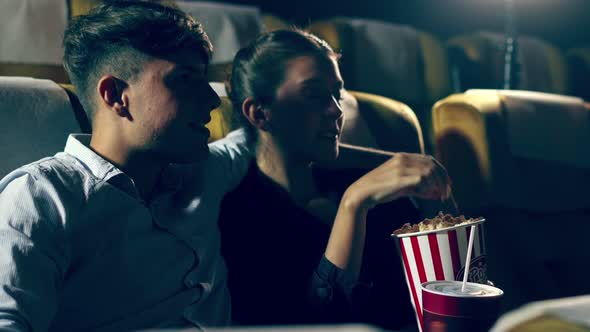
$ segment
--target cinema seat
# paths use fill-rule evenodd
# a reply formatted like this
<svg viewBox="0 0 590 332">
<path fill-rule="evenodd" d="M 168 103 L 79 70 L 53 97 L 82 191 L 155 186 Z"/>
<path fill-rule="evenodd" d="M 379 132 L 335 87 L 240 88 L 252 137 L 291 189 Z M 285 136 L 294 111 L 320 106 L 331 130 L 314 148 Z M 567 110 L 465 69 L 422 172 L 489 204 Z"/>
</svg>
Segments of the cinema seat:
<svg viewBox="0 0 590 332">
<path fill-rule="evenodd" d="M 488 251 L 488 276 L 505 292 L 504 309 L 510 309 L 527 302 L 590 293 L 590 286 L 586 277 L 590 271 L 590 252 L 584 248 L 590 228 L 590 196 L 587 191 L 590 183 L 590 156 L 587 152 L 590 139 L 590 110 L 582 99 L 566 96 L 526 91 L 484 90 L 470 90 L 465 93 L 452 95 L 438 102 L 433 109 L 433 124 L 436 142 L 437 157 L 446 167 L 452 179 L 455 197 L 463 213 L 469 216 L 482 216 L 486 218 L 486 244 Z"/>
<path fill-rule="evenodd" d="M 70 17 L 74 17 L 79 15 L 83 15 L 89 12 L 93 8 L 101 2 L 101 0 L 66 0 L 68 5 Z M 168 5 L 174 6 L 174 0 L 159 0 L 159 2 Z"/>
<path fill-rule="evenodd" d="M 568 70 L 570 82 L 570 94 L 580 97 L 587 101 L 590 101 L 590 47 L 582 47 L 578 48 L 570 49 L 567 53 Z"/>
<path fill-rule="evenodd" d="M 504 34 L 485 32 L 475 33 L 453 37 L 447 42 L 451 66 L 456 73 L 457 82 L 453 82 L 462 91 L 470 89 L 499 89 L 503 87 L 504 59 Z M 557 48 L 547 42 L 535 37 L 525 36 L 518 36 L 517 50 L 519 67 L 518 80 L 518 85 L 511 88 L 517 90 L 524 90 L 545 92 L 559 94 L 568 94 L 568 84 L 566 60 L 564 54 Z"/>
<path fill-rule="evenodd" d="M 23 77 L 31 77 L 50 80 L 57 82 L 69 82 L 69 77 L 63 66 L 60 64 L 40 64 L 26 63 L 4 62 L 0 62 L 0 76 Z"/>
<path fill-rule="evenodd" d="M 265 32 L 269 32 L 277 30 L 285 29 L 289 29 L 291 26 L 287 21 L 275 15 L 265 13 L 262 15 L 263 25 L 263 29 Z"/>
<path fill-rule="evenodd" d="M 427 151 L 431 145 L 430 112 L 433 103 L 451 93 L 450 79 L 446 51 L 442 43 L 430 34 L 417 30 L 412 27 L 366 19 L 346 18 L 334 18 L 326 20 L 314 22 L 306 29 L 327 41 L 334 49 L 343 53 L 340 63 L 343 77 L 349 89 L 367 92 L 398 100 L 410 106 L 416 113 L 424 132 Z"/>
<path fill-rule="evenodd" d="M 17 167 L 54 154 L 63 150 L 69 133 L 88 131 L 89 127 L 81 108 L 75 109 L 72 105 L 71 98 L 76 98 L 53 81 L 19 77 L 0 77 L 0 130 L 0 155 L 4 156 L 0 165 L 0 178 Z"/>
<path fill-rule="evenodd" d="M 61 42 L 64 29 L 67 23 L 68 11 L 65 1 L 19 0 L 21 1 L 0 1 L 0 21 L 2 25 L 0 32 L 0 76 L 27 76 L 48 79 L 61 82 L 68 82 L 68 77 L 61 64 L 63 52 Z"/>
</svg>

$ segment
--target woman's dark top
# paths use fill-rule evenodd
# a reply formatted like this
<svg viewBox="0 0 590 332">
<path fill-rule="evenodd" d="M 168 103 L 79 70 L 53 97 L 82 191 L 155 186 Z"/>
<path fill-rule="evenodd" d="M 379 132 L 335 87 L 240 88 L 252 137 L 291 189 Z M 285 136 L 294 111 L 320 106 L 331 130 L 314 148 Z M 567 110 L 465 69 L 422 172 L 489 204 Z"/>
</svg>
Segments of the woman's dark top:
<svg viewBox="0 0 590 332">
<path fill-rule="evenodd" d="M 222 237 L 222 250 L 228 269 L 228 281 L 232 302 L 232 317 L 237 324 L 252 325 L 277 324 L 310 324 L 359 322 L 378 325 L 385 328 L 398 329 L 415 321 L 399 256 L 394 240 L 389 237 L 392 231 L 406 222 L 416 222 L 420 220 L 419 213 L 409 199 L 402 199 L 386 204 L 380 205 L 369 211 L 367 219 L 367 233 L 360 282 L 350 282 L 350 277 L 323 256 L 332 227 L 296 205 L 284 189 L 260 172 L 254 162 L 242 183 L 224 199 L 221 209 L 220 226 Z M 313 172 L 316 183 L 322 193 L 335 193 L 339 199 L 347 187 L 364 173 L 357 170 L 333 170 L 327 171 L 315 168 Z"/>
</svg>

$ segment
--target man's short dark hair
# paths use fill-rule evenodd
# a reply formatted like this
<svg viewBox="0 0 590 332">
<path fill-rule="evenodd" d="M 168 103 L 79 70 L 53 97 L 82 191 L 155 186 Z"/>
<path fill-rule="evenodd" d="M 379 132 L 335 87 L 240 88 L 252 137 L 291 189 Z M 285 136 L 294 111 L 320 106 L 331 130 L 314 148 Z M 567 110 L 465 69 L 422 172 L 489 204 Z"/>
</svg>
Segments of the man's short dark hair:
<svg viewBox="0 0 590 332">
<path fill-rule="evenodd" d="M 153 57 L 164 58 L 168 55 L 184 50 L 198 51 L 202 56 L 201 60 L 208 64 L 212 51 L 212 46 L 201 25 L 190 16 L 178 9 L 162 5 L 154 1 L 128 0 L 117 0 L 115 1 L 105 1 L 93 9 L 86 15 L 75 17 L 65 30 L 63 43 L 64 47 L 64 65 L 76 89 L 81 102 L 91 120 L 95 110 L 93 100 L 95 86 L 102 75 L 111 74 L 125 81 L 136 79 L 146 61 Z"/>
</svg>

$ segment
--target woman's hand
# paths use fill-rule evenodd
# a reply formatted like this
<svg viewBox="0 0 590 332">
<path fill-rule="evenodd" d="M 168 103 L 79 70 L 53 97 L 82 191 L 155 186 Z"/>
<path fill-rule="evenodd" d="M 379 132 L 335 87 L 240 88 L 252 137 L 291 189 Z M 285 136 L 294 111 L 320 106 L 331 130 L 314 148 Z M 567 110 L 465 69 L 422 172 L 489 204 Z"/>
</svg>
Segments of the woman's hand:
<svg viewBox="0 0 590 332">
<path fill-rule="evenodd" d="M 450 194 L 450 179 L 444 167 L 432 157 L 420 154 L 397 153 L 392 158 L 366 174 L 349 186 L 343 198 L 343 203 L 354 209 L 358 208 L 362 210 L 369 209 L 379 204 L 388 202 L 401 197 L 412 196 L 419 198 L 435 200 L 448 198 Z"/>
</svg>

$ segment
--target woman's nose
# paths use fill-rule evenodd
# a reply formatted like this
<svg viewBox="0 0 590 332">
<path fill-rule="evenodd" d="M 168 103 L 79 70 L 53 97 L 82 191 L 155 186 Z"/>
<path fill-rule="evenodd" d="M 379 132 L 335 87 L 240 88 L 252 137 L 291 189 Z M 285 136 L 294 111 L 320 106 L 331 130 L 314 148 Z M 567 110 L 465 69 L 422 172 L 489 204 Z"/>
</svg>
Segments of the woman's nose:
<svg viewBox="0 0 590 332">
<path fill-rule="evenodd" d="M 332 95 L 331 94 L 331 99 L 329 104 L 328 111 L 330 115 L 336 118 L 339 118 L 343 116 L 343 112 L 342 107 L 340 100 L 336 96 Z"/>
</svg>

